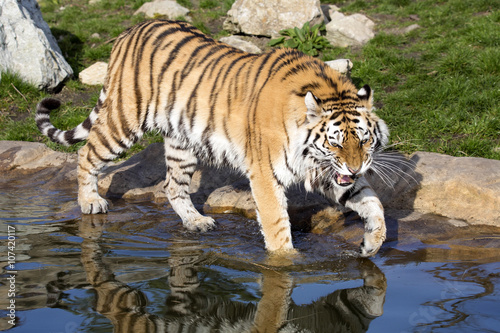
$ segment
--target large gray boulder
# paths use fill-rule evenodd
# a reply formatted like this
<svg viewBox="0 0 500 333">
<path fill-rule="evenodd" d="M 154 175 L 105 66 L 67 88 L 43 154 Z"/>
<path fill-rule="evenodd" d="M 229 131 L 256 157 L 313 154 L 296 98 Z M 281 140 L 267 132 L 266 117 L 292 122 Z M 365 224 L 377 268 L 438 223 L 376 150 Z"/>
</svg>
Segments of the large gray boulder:
<svg viewBox="0 0 500 333">
<path fill-rule="evenodd" d="M 310 22 L 311 25 L 323 22 L 324 19 L 319 0 L 273 0 L 265 1 L 243 0 L 236 0 L 232 7 L 228 12 L 226 21 L 224 23 L 224 29 L 236 34 L 241 33 L 250 35 L 274 37 L 279 36 L 280 30 L 296 27 L 302 27 L 304 23 Z"/>
<path fill-rule="evenodd" d="M 39 88 L 50 91 L 57 90 L 63 82 L 73 75 L 73 71 L 64 58 L 60 49 L 47 24 L 43 19 L 37 2 L 33 0 L 0 0 L 0 71 L 17 73 L 22 79 L 33 84 Z"/>
</svg>

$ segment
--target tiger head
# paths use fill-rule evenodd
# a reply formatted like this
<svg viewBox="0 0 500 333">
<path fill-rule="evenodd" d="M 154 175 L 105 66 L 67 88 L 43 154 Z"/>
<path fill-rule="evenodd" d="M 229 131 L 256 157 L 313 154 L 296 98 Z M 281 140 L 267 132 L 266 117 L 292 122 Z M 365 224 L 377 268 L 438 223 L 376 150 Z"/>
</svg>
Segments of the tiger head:
<svg viewBox="0 0 500 333">
<path fill-rule="evenodd" d="M 306 182 L 306 188 L 312 190 L 321 179 L 334 179 L 334 184 L 340 187 L 349 187 L 353 185 L 358 177 L 364 174 L 369 170 L 373 160 L 373 155 L 384 147 L 388 140 L 389 133 L 385 122 L 377 117 L 373 111 L 373 92 L 367 84 L 356 93 L 355 88 L 337 91 L 335 95 L 323 94 L 319 91 L 314 93 L 310 91 L 305 94 L 305 104 L 307 108 L 306 123 L 308 130 L 308 135 L 303 155 L 312 163 Z"/>
</svg>

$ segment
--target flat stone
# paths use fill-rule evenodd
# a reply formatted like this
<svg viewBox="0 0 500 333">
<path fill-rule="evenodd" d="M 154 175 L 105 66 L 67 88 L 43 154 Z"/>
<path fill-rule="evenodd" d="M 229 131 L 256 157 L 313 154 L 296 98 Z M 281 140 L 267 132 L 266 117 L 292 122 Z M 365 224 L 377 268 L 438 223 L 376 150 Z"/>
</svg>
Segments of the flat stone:
<svg viewBox="0 0 500 333">
<path fill-rule="evenodd" d="M 104 62 L 97 62 L 92 65 L 79 73 L 79 80 L 83 83 L 89 85 L 103 85 L 107 74 L 108 63 Z"/>
<path fill-rule="evenodd" d="M 326 63 L 326 64 L 340 73 L 349 77 L 352 69 L 353 65 L 352 61 L 348 59 L 338 59 L 334 60 L 324 62 Z"/>
<path fill-rule="evenodd" d="M 395 171 L 391 175 L 392 187 L 387 185 L 375 174 L 368 179 L 381 199 L 385 207 L 392 208 L 416 210 L 422 212 L 436 214 L 451 218 L 465 221 L 470 224 L 479 224 L 500 226 L 500 161 L 481 158 L 465 157 L 455 157 L 434 153 L 418 152 L 411 155 L 407 161 L 402 155 L 398 157 L 393 154 L 391 158 Z"/>
<path fill-rule="evenodd" d="M 165 16 L 170 19 L 175 19 L 179 17 L 183 17 L 187 15 L 190 11 L 186 8 L 180 5 L 176 1 L 168 0 L 154 0 L 156 1 L 148 2 L 144 3 L 134 14 L 144 13 L 148 17 L 152 18 L 158 15 Z"/>
<path fill-rule="evenodd" d="M 404 35 L 409 33 L 422 27 L 419 26 L 421 25 L 416 24 L 412 24 L 412 25 L 402 28 L 397 28 L 388 30 L 388 33 L 399 35 Z"/>
<path fill-rule="evenodd" d="M 237 36 L 231 35 L 233 36 L 223 37 L 218 40 L 220 41 L 227 44 L 231 46 L 239 49 L 245 52 L 251 53 L 258 54 L 262 52 L 262 50 L 254 44 L 250 42 L 246 41 L 241 38 Z"/>
</svg>

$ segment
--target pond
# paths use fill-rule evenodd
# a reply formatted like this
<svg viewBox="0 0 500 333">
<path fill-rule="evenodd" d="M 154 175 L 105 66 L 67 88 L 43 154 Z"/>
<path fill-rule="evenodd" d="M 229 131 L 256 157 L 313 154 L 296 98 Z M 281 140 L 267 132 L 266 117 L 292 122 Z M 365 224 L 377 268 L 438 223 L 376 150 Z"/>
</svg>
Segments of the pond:
<svg viewBox="0 0 500 333">
<path fill-rule="evenodd" d="M 0 291 L 0 330 L 11 332 L 192 332 L 500 332 L 500 267 L 499 258 L 484 256 L 479 259 L 447 260 L 446 247 L 436 247 L 433 255 L 424 255 L 422 243 L 388 243 L 373 259 L 357 259 L 354 246 L 344 243 L 334 235 L 319 235 L 298 231 L 294 233 L 294 243 L 300 254 L 284 258 L 269 257 L 263 249 L 263 241 L 256 222 L 237 215 L 215 215 L 218 225 L 215 230 L 202 234 L 185 231 L 178 217 L 167 205 L 142 202 L 112 201 L 112 211 L 107 215 L 81 216 L 75 202 L 76 192 L 33 190 L 38 185 L 19 186 L 13 182 L 0 185 L 1 258 L 2 272 Z"/>
</svg>

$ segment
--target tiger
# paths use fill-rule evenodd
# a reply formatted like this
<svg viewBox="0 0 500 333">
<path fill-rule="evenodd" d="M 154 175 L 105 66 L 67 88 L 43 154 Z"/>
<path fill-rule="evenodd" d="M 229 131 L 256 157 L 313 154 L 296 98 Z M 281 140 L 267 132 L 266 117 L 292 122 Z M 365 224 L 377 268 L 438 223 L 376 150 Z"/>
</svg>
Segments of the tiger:
<svg viewBox="0 0 500 333">
<path fill-rule="evenodd" d="M 215 227 L 215 219 L 203 215 L 194 207 L 189 194 L 189 184 L 199 161 L 216 166 L 228 166 L 248 177 L 266 250 L 271 253 L 294 252 L 287 206 L 286 189 L 302 181 L 306 190 L 320 193 L 333 203 L 354 211 L 364 220 L 364 233 L 358 254 L 364 257 L 376 255 L 386 237 L 386 230 L 383 206 L 365 177 L 373 162 L 374 156 L 386 146 L 389 135 L 387 124 L 374 113 L 372 89 L 366 84 L 358 90 L 350 79 L 331 68 L 322 61 L 304 54 L 295 49 L 277 48 L 258 54 L 247 53 L 211 38 L 185 21 L 152 20 L 140 23 L 126 30 L 117 38 L 111 51 L 106 78 L 95 107 L 81 124 L 70 130 L 58 130 L 50 121 L 50 112 L 60 107 L 61 102 L 53 97 L 42 99 L 37 106 L 36 123 L 41 133 L 56 143 L 70 145 L 86 140 L 85 144 L 78 152 L 77 178 L 78 182 L 78 202 L 83 214 L 107 213 L 109 203 L 98 194 L 98 174 L 103 168 L 133 145 L 148 131 L 158 131 L 164 138 L 166 173 L 164 189 L 172 207 L 188 230 L 204 232 Z"/>
</svg>

